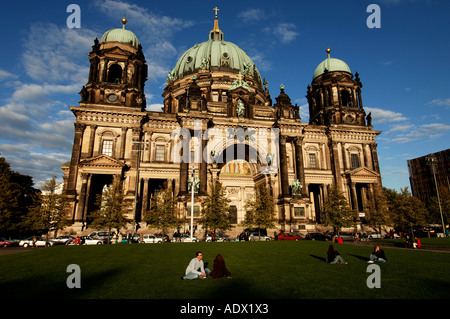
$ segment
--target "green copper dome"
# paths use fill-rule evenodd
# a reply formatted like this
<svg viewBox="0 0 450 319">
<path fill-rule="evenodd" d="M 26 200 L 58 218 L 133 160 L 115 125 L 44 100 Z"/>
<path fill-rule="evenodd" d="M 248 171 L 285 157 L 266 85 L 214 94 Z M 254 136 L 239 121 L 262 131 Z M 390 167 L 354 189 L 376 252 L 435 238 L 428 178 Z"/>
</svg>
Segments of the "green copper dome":
<svg viewBox="0 0 450 319">
<path fill-rule="evenodd" d="M 136 48 L 138 48 L 140 44 L 140 43 L 135 34 L 132 32 L 123 28 L 116 28 L 108 31 L 104 34 L 100 42 L 100 43 L 113 42 L 118 42 L 128 44 Z"/>
<path fill-rule="evenodd" d="M 341 71 L 351 73 L 351 71 L 349 67 L 344 61 L 334 58 L 328 57 L 328 58 L 319 64 L 316 69 L 314 73 L 313 79 L 314 79 L 321 75 L 325 73 L 325 68 L 328 72 Z"/>
<path fill-rule="evenodd" d="M 199 44 L 195 44 L 192 48 L 188 49 L 179 59 L 173 71 L 169 73 L 169 80 L 173 81 L 195 73 L 201 70 L 219 71 L 246 74 L 252 76 L 259 85 L 262 85 L 261 77 L 259 72 L 255 65 L 245 52 L 234 43 L 223 40 L 223 33 L 219 28 L 217 14 L 218 8 L 216 12 L 214 27 L 209 36 L 209 40 Z"/>
<path fill-rule="evenodd" d="M 261 83 L 260 73 L 253 62 L 244 51 L 232 42 L 216 40 L 211 39 L 200 44 L 195 45 L 184 53 L 179 59 L 171 74 L 175 80 L 182 78 L 187 75 L 195 73 L 202 69 L 228 71 L 237 73 L 248 74 L 252 76 Z"/>
</svg>

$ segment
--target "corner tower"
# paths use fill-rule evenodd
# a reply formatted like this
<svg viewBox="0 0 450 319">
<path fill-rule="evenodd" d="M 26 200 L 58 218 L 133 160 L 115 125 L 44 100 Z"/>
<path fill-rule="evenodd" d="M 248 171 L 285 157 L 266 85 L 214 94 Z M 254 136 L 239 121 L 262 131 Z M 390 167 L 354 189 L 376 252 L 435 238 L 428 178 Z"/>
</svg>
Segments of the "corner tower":
<svg viewBox="0 0 450 319">
<path fill-rule="evenodd" d="M 97 196 L 102 193 L 104 186 L 110 184 L 115 176 L 119 176 L 123 181 L 126 194 L 126 200 L 129 204 L 134 200 L 136 192 L 139 166 L 138 149 L 142 143 L 142 127 L 147 118 L 144 87 L 147 76 L 147 67 L 141 45 L 135 34 L 125 28 L 126 21 L 124 17 L 122 28 L 115 28 L 105 32 L 100 41 L 96 39 L 89 55 L 90 65 L 89 77 L 87 83 L 80 92 L 81 98 L 79 105 L 70 107 L 76 118 L 74 140 L 70 165 L 65 170 L 65 188 L 71 202 L 73 227 L 78 230 L 83 230 L 89 226 L 89 214 L 97 209 L 96 200 Z"/>
<path fill-rule="evenodd" d="M 81 102 L 88 104 L 99 104 L 110 107 L 123 107 L 134 108 L 139 111 L 144 110 L 146 105 L 144 91 L 144 87 L 147 76 L 147 67 L 141 44 L 134 33 L 124 28 L 127 22 L 124 17 L 122 20 L 123 25 L 122 28 L 115 28 L 105 32 L 100 42 L 96 38 L 89 56 L 91 65 L 87 84 L 80 93 L 81 97 Z"/>
<path fill-rule="evenodd" d="M 328 58 L 319 64 L 315 70 L 311 86 L 308 86 L 307 97 L 309 105 L 310 120 L 310 124 L 322 125 L 341 124 L 357 126 L 366 126 L 365 114 L 362 103 L 361 92 L 362 85 L 357 72 L 354 78 L 348 65 L 343 61 L 335 58 L 331 58 L 330 54 L 331 50 L 327 49 Z"/>
</svg>

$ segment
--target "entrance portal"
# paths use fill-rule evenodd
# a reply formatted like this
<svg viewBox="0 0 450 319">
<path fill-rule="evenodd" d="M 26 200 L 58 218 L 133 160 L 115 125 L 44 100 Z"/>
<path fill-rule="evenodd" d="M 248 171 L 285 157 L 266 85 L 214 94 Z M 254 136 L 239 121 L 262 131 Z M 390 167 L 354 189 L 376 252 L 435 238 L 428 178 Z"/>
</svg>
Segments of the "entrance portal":
<svg viewBox="0 0 450 319">
<path fill-rule="evenodd" d="M 253 199 L 255 186 L 254 173 L 254 169 L 251 164 L 244 160 L 238 159 L 239 160 L 234 160 L 224 165 L 220 171 L 219 180 L 226 191 L 226 197 L 230 200 L 231 212 L 233 219 L 233 224 L 237 224 L 243 221 L 245 217 L 245 205 L 247 200 Z"/>
<path fill-rule="evenodd" d="M 90 213 L 95 211 L 99 209 L 99 204 L 98 206 L 97 198 L 102 195 L 102 193 L 104 186 L 109 186 L 112 182 L 114 176 L 107 174 L 94 174 L 91 176 L 86 212 L 86 216 L 83 218 L 89 222 L 89 217 Z"/>
</svg>

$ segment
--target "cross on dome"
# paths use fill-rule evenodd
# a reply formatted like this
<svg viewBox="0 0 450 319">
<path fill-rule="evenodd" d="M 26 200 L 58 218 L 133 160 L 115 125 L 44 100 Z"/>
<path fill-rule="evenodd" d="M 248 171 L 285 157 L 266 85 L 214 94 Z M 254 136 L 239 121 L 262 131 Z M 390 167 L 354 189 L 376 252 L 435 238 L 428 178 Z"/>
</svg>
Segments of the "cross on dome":
<svg viewBox="0 0 450 319">
<path fill-rule="evenodd" d="M 218 15 L 217 14 L 218 11 L 220 11 L 217 7 L 217 5 L 214 9 L 213 7 L 213 11 L 215 11 L 215 17 L 217 18 Z"/>
</svg>

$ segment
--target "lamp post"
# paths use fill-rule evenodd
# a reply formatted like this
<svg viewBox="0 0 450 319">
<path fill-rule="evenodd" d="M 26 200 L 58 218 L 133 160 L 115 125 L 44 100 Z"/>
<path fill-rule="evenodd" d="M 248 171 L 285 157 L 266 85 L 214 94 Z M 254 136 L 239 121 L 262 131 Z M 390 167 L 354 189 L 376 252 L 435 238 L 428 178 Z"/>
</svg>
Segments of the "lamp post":
<svg viewBox="0 0 450 319">
<path fill-rule="evenodd" d="M 133 223 L 134 233 L 136 230 L 137 220 L 139 219 L 140 221 L 140 216 L 138 219 L 138 204 L 137 206 L 139 196 L 140 188 L 140 177 L 139 179 L 140 163 L 142 154 L 142 150 L 141 145 L 145 145 L 145 141 L 133 141 L 132 143 L 137 146 L 137 152 L 136 173 L 136 179 L 135 184 L 136 184 L 135 188 L 134 209 L 134 213 L 135 217 L 133 221 Z"/>
<path fill-rule="evenodd" d="M 445 235 L 445 227 L 443 217 L 442 210 L 439 193 L 436 176 L 436 167 L 437 159 L 435 155 L 434 154 L 430 154 L 430 155 L 426 157 L 427 163 L 427 164 L 431 166 L 431 170 L 433 174 L 437 195 L 438 202 L 440 213 L 442 226 L 442 230 Z"/>
<path fill-rule="evenodd" d="M 195 172 L 194 163 L 192 169 L 191 186 L 191 228 L 190 235 L 191 243 L 193 240 L 193 223 L 194 205 L 194 174 Z"/>
</svg>

